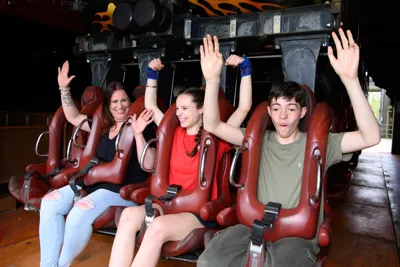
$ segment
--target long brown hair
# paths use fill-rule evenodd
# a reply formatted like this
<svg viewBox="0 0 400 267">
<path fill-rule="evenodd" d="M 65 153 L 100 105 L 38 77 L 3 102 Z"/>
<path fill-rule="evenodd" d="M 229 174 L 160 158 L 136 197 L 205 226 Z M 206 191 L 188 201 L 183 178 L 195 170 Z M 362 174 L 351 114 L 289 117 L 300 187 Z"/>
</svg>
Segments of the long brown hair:
<svg viewBox="0 0 400 267">
<path fill-rule="evenodd" d="M 201 89 L 193 87 L 185 90 L 180 93 L 179 95 L 183 94 L 192 96 L 192 101 L 193 101 L 198 109 L 202 108 L 204 103 L 205 91 Z M 197 154 L 201 139 L 203 130 L 203 124 L 201 120 L 201 125 L 195 138 L 196 143 L 195 146 L 191 152 L 189 152 L 185 151 L 188 156 L 193 157 Z"/>
<path fill-rule="evenodd" d="M 102 109 L 104 126 L 103 125 L 102 134 L 103 134 L 110 130 L 112 126 L 113 126 L 117 123 L 116 122 L 110 111 L 110 106 L 111 98 L 114 92 L 118 90 L 124 90 L 127 94 L 129 96 L 124 86 L 121 82 L 113 81 L 111 81 L 107 86 L 104 92 L 104 97 Z"/>
</svg>

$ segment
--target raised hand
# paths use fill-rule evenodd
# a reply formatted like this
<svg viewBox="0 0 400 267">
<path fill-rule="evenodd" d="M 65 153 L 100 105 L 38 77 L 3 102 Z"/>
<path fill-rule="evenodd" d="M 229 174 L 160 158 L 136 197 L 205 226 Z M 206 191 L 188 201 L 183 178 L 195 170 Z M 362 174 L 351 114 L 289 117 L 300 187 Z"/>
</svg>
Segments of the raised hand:
<svg viewBox="0 0 400 267">
<path fill-rule="evenodd" d="M 207 38 L 203 38 L 203 45 L 200 46 L 201 66 L 204 78 L 206 81 L 211 81 L 215 79 L 219 79 L 222 69 L 223 63 L 223 59 L 222 55 L 219 50 L 219 45 L 218 38 L 214 35 L 214 46 L 211 37 L 208 33 Z"/>
<path fill-rule="evenodd" d="M 332 32 L 332 37 L 334 41 L 336 48 L 337 54 L 337 58 L 334 56 L 332 47 L 330 45 L 328 48 L 328 56 L 331 64 L 333 68 L 342 80 L 345 79 L 351 79 L 358 78 L 357 72 L 358 74 L 359 54 L 359 47 L 355 42 L 351 33 L 350 30 L 347 30 L 347 39 L 343 29 L 339 28 L 340 41 L 335 32 Z"/>
<path fill-rule="evenodd" d="M 131 126 L 135 136 L 138 135 L 142 134 L 145 128 L 154 120 L 153 111 L 148 109 L 144 109 L 138 118 L 136 114 L 135 113 L 132 117 L 132 121 Z"/>
<path fill-rule="evenodd" d="M 76 77 L 73 75 L 70 77 L 68 77 L 69 67 L 69 62 L 67 61 L 66 60 L 63 64 L 62 68 L 58 67 L 58 83 L 60 88 L 65 88 L 69 87 L 69 85 L 72 79 Z"/>
<path fill-rule="evenodd" d="M 241 57 L 236 55 L 230 55 L 225 62 L 226 67 L 227 66 L 231 66 L 236 68 L 241 63 L 244 61 L 244 58 Z"/>
<path fill-rule="evenodd" d="M 164 66 L 159 58 L 156 58 L 151 60 L 148 66 L 150 68 L 154 71 L 159 71 L 163 69 L 164 67 Z"/>
</svg>

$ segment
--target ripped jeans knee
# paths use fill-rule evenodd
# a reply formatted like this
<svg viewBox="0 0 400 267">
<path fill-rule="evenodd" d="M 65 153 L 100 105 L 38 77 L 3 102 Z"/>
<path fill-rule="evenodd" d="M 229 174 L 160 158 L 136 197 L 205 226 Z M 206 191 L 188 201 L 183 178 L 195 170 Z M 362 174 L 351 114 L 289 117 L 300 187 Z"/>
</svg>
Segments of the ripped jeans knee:
<svg viewBox="0 0 400 267">
<path fill-rule="evenodd" d="M 68 187 L 70 186 L 67 186 L 54 190 L 46 194 L 42 199 L 41 206 L 41 210 L 40 212 L 41 216 L 47 214 L 53 214 L 66 215 L 71 209 L 73 205 L 73 191 Z"/>
<path fill-rule="evenodd" d="M 84 211 L 88 211 L 94 209 L 95 205 L 93 200 L 90 195 L 81 199 L 77 202 L 75 203 L 74 207 L 78 208 Z"/>
<path fill-rule="evenodd" d="M 47 200 L 50 201 L 54 200 L 58 200 L 62 198 L 62 195 L 60 191 L 58 190 L 54 190 L 46 194 L 43 198 L 43 200 Z"/>
</svg>

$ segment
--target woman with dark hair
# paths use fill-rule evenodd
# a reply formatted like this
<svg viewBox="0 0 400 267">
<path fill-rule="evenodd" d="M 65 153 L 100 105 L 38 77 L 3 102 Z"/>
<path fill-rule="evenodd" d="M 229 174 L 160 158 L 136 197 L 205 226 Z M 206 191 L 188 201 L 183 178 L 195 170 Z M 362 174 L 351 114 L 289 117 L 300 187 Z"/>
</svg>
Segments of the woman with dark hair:
<svg viewBox="0 0 400 267">
<path fill-rule="evenodd" d="M 143 223 L 145 216 L 145 207 L 143 205 L 124 209 L 120 218 L 110 260 L 110 267 L 144 266 L 155 267 L 159 259 L 163 244 L 169 241 L 178 241 L 183 239 L 195 228 L 217 228 L 217 221 L 205 221 L 201 219 L 200 215 L 188 212 L 164 215 L 155 218 L 147 229 L 142 242 L 135 258 L 134 259 L 135 237 Z M 182 186 L 182 190 L 190 190 L 195 188 L 198 174 L 200 142 L 203 130 L 203 106 L 205 94 L 205 90 L 197 88 L 189 88 L 180 92 L 176 100 L 176 114 L 181 125 L 176 128 L 173 139 L 170 159 L 169 184 L 177 184 Z M 227 122 L 237 127 L 241 125 L 251 107 L 251 64 L 249 60 L 238 56 L 233 55 L 226 60 L 226 65 L 237 66 L 246 61 L 246 65 L 240 70 L 246 70 L 245 78 L 241 81 L 241 103 Z M 158 107 L 156 102 L 158 73 L 164 66 L 159 59 L 153 59 L 149 64 L 147 76 L 148 78 L 145 95 L 145 106 L 154 113 L 154 122 L 159 125 L 164 115 Z M 143 151 L 146 141 L 142 133 L 144 127 L 133 127 L 138 152 Z M 143 165 L 148 169 L 152 169 L 155 161 L 155 151 L 151 148 L 145 156 Z M 229 149 L 229 144 L 221 142 L 218 148 L 217 165 L 223 153 Z M 213 200 L 217 198 L 217 186 L 213 186 L 211 196 Z M 160 209 L 159 205 L 153 204 L 154 208 Z"/>
<path fill-rule="evenodd" d="M 92 233 L 92 222 L 110 206 L 136 206 L 132 201 L 122 199 L 119 192 L 123 185 L 142 182 L 148 178 L 148 174 L 141 169 L 136 156 L 131 156 L 124 184 L 101 183 L 87 186 L 81 182 L 78 188 L 84 190 L 89 194 L 75 203 L 73 202 L 74 193 L 69 185 L 47 193 L 43 198 L 41 203 L 39 231 L 41 254 L 40 267 L 69 266 L 76 257 L 86 246 Z M 97 157 L 104 162 L 111 162 L 115 154 L 115 142 L 121 126 L 126 118 L 131 102 L 121 82 L 111 81 L 105 90 L 102 110 L 104 122 L 101 139 L 97 151 Z M 67 120 L 75 126 L 88 117 L 84 114 L 80 114 L 71 97 L 69 85 L 74 76 L 68 77 L 69 64 L 67 60 L 58 71 L 58 81 L 63 109 Z M 152 112 L 145 110 L 135 122 L 136 125 L 147 125 L 152 122 Z M 148 139 L 155 135 L 149 126 L 144 134 Z M 87 121 L 81 129 L 90 132 L 91 126 Z M 68 214 L 67 219 L 63 217 Z"/>
</svg>

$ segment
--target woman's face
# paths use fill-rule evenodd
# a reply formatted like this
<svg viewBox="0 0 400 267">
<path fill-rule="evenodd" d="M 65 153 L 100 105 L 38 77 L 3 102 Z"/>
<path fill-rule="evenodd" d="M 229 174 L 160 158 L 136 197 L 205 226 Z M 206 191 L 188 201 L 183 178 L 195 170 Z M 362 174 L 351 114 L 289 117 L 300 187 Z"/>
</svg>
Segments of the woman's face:
<svg viewBox="0 0 400 267">
<path fill-rule="evenodd" d="M 116 121 L 124 121 L 127 115 L 129 108 L 131 104 L 130 100 L 125 90 L 120 89 L 115 91 L 114 92 L 111 97 L 109 107 L 110 111 L 112 115 Z"/>
<path fill-rule="evenodd" d="M 187 94 L 182 94 L 178 96 L 176 103 L 176 115 L 177 115 L 180 122 L 180 126 L 188 129 L 193 127 L 200 123 L 201 113 L 202 115 L 203 109 L 204 108 L 197 108 L 196 103 L 192 101 L 194 100 L 192 96 Z"/>
</svg>

